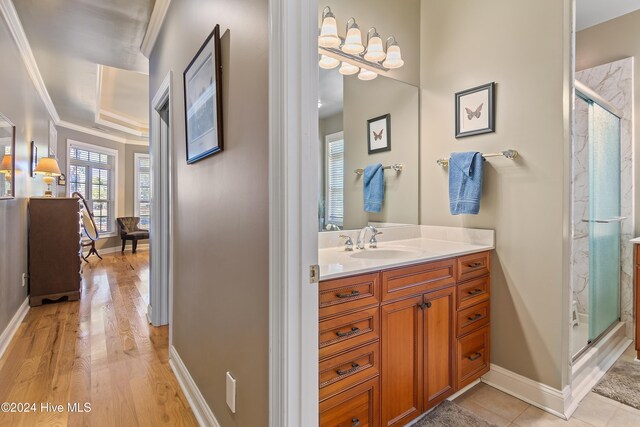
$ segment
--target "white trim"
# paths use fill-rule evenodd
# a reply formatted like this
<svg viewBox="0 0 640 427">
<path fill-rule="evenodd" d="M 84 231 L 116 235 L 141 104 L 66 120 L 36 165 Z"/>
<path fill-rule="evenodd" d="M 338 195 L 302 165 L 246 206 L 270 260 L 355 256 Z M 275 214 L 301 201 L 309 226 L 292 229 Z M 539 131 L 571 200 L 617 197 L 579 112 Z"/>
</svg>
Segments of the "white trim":
<svg viewBox="0 0 640 427">
<path fill-rule="evenodd" d="M 171 2 L 171 0 L 156 0 L 144 37 L 140 49 L 145 57 L 149 58 L 154 47 L 163 24 Z"/>
<path fill-rule="evenodd" d="M 150 277 L 150 289 L 149 304 L 154 309 L 148 313 L 154 326 L 169 324 L 169 341 L 171 346 L 173 337 L 172 318 L 173 284 L 173 250 L 172 246 L 173 220 L 174 215 L 172 209 L 173 200 L 172 129 L 166 125 L 160 117 L 159 110 L 168 103 L 169 107 L 169 123 L 172 123 L 173 117 L 171 104 L 173 99 L 172 90 L 172 71 L 166 75 L 151 103 L 152 138 L 153 142 L 150 147 L 152 196 L 151 201 L 151 226 L 150 233 L 152 241 Z M 163 132 L 167 133 L 163 139 Z"/>
<path fill-rule="evenodd" d="M 269 261 L 269 305 L 270 309 L 269 334 L 269 426 L 274 427 L 316 427 L 318 423 L 318 291 L 317 284 L 309 284 L 309 267 L 317 264 L 318 254 L 317 211 L 319 164 L 317 108 L 318 90 L 317 43 L 317 26 L 318 12 L 316 0 L 269 0 Z"/>
<path fill-rule="evenodd" d="M 104 108 L 100 108 L 99 111 L 101 116 L 105 116 L 131 125 L 133 128 L 144 129 L 148 130 L 149 127 L 148 124 L 144 123 L 118 113 L 108 110 Z M 138 131 L 139 133 L 142 131 Z"/>
<path fill-rule="evenodd" d="M 124 144 L 128 143 L 126 138 L 118 137 L 96 129 L 89 128 L 68 122 L 64 121 L 60 121 L 56 124 L 60 127 L 72 130 L 99 137 Z"/>
<path fill-rule="evenodd" d="M 139 176 L 139 169 L 138 167 L 140 158 L 145 158 L 150 160 L 150 153 L 134 153 L 134 198 L 133 202 L 134 204 L 134 217 L 140 217 L 140 211 L 139 206 L 140 202 L 139 197 L 139 187 L 140 183 Z M 150 169 L 150 174 L 151 172 L 151 166 Z"/>
<path fill-rule="evenodd" d="M 20 325 L 24 319 L 30 309 L 29 304 L 29 298 L 27 297 L 20 306 L 0 336 L 0 358 L 3 356 L 9 345 L 11 341 L 15 335 Z"/>
<path fill-rule="evenodd" d="M 491 370 L 482 377 L 482 381 L 491 386 L 507 393 L 543 410 L 563 419 L 568 419 L 565 415 L 565 401 L 568 396 L 570 388 L 568 386 L 562 391 L 536 381 L 530 379 L 501 367 L 497 365 L 491 364 Z"/>
<path fill-rule="evenodd" d="M 60 118 L 48 92 L 29 43 L 16 10 L 11 0 L 0 0 L 0 10 L 6 22 L 21 55 L 28 73 L 40 97 L 51 117 L 56 123 L 60 122 Z"/>
<path fill-rule="evenodd" d="M 95 115 L 94 120 L 98 121 L 99 117 L 99 112 L 101 108 L 102 96 L 102 82 L 103 70 L 104 66 L 101 64 L 97 64 L 96 77 L 96 96 L 95 109 L 94 111 Z"/>
<path fill-rule="evenodd" d="M 179 355 L 175 347 L 170 346 L 170 354 L 169 363 L 187 400 L 194 415 L 200 426 L 213 427 L 220 427 L 220 425 L 196 384 Z"/>
</svg>

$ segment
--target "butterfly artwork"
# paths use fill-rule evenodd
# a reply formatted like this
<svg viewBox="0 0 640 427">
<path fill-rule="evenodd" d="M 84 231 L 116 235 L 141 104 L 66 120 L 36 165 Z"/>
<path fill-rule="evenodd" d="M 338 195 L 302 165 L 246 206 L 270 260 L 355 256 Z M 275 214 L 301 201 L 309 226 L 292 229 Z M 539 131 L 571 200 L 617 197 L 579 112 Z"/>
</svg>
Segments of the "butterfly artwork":
<svg viewBox="0 0 640 427">
<path fill-rule="evenodd" d="M 475 111 L 470 109 L 466 107 L 465 108 L 468 119 L 468 120 L 472 120 L 474 117 L 479 119 L 481 117 L 482 111 L 481 111 L 484 104 L 485 103 L 481 103 L 477 108 Z"/>
<path fill-rule="evenodd" d="M 385 115 L 374 118 L 367 121 L 368 139 L 368 153 L 371 154 L 391 150 L 391 114 L 385 114 Z"/>
<path fill-rule="evenodd" d="M 374 137 L 374 141 L 382 140 L 382 136 L 384 131 L 384 129 L 381 129 L 379 133 L 377 133 L 374 131 L 373 130 Z"/>
</svg>

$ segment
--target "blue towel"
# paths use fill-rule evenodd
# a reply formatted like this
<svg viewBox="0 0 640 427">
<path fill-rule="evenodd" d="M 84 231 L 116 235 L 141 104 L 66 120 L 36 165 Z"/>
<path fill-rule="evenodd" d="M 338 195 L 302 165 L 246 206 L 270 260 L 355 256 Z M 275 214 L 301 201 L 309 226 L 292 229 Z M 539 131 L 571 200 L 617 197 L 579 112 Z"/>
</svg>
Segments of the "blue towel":
<svg viewBox="0 0 640 427">
<path fill-rule="evenodd" d="M 475 152 L 466 152 L 464 153 L 452 153 L 449 163 L 449 186 L 450 210 L 452 215 L 465 214 L 478 214 L 480 209 L 480 202 L 482 191 L 483 169 L 483 158 L 481 153 Z"/>
<path fill-rule="evenodd" d="M 384 173 L 382 164 L 378 163 L 378 164 L 367 166 L 364 171 L 364 212 L 372 212 L 376 213 L 381 211 L 383 199 L 384 199 Z"/>
</svg>

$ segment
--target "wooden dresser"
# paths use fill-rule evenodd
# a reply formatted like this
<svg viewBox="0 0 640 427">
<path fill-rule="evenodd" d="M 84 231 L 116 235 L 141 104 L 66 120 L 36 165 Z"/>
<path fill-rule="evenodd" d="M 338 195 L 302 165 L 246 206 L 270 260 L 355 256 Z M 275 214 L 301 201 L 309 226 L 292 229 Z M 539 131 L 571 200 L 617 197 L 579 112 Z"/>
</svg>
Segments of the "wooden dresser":
<svg viewBox="0 0 640 427">
<path fill-rule="evenodd" d="M 66 198 L 30 198 L 29 203 L 28 245 L 29 293 L 29 302 L 31 306 L 37 306 L 49 301 L 77 300 L 80 296 L 81 284 L 81 262 L 80 258 L 81 244 L 80 213 L 78 199 Z"/>
<path fill-rule="evenodd" d="M 490 272 L 489 251 L 465 256 L 324 281 L 319 286 L 319 407 L 321 427 L 374 427 L 403 426 L 488 372 L 490 367 Z"/>
</svg>

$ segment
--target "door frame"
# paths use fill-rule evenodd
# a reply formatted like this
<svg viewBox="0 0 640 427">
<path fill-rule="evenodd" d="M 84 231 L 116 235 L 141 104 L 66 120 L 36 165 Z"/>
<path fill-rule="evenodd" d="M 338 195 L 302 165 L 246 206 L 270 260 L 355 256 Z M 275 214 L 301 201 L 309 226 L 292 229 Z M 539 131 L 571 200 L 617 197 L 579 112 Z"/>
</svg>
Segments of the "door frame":
<svg viewBox="0 0 640 427">
<path fill-rule="evenodd" d="M 170 127 L 166 133 L 166 143 L 162 143 L 163 122 L 159 112 L 163 106 L 168 105 L 169 113 L 169 124 L 172 119 L 172 72 L 170 71 L 166 76 L 155 95 L 151 103 L 150 151 L 152 187 L 150 241 L 150 291 L 148 311 L 149 322 L 156 326 L 169 324 L 169 344 L 172 344 L 172 311 L 173 277 L 173 250 L 171 245 L 173 229 L 173 217 L 172 206 L 173 198 L 172 131 Z M 165 218 L 162 212 L 168 212 Z"/>
<path fill-rule="evenodd" d="M 310 267 L 318 263 L 318 240 L 317 219 L 319 166 L 317 101 L 318 89 L 317 0 L 270 0 L 269 7 L 269 242 L 270 331 L 269 336 L 270 357 L 269 364 L 269 426 L 276 427 L 318 426 L 318 285 L 310 280 Z"/>
</svg>

